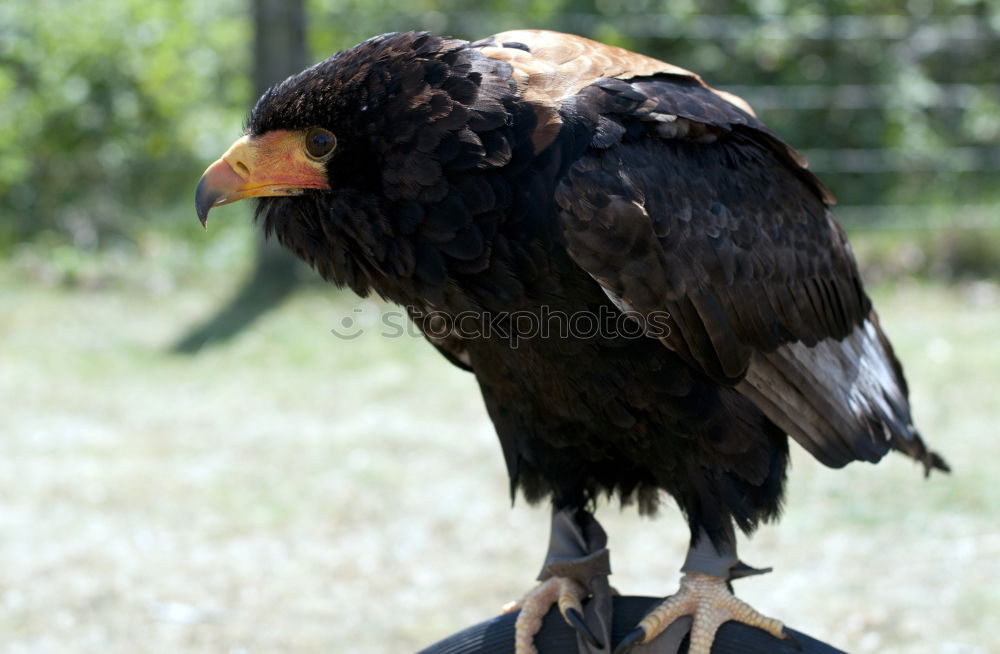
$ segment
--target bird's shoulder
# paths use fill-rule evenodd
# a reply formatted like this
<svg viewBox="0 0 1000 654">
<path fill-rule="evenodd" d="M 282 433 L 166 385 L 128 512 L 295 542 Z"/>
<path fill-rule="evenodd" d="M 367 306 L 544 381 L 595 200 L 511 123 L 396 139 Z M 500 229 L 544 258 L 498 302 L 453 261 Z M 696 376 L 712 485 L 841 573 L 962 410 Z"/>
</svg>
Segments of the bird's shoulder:
<svg viewBox="0 0 1000 654">
<path fill-rule="evenodd" d="M 626 80 L 645 77 L 664 76 L 687 81 L 707 90 L 721 101 L 735 106 L 750 115 L 754 115 L 751 106 L 739 96 L 710 87 L 694 72 L 651 57 L 575 35 L 545 30 L 524 29 L 503 32 L 471 44 L 487 57 L 510 65 L 519 98 L 535 107 L 539 118 L 536 138 L 536 152 L 553 143 L 562 123 L 559 109 L 586 88 L 606 79 Z"/>
<path fill-rule="evenodd" d="M 525 99 L 554 102 L 569 97 L 599 78 L 627 78 L 660 74 L 669 74 L 700 80 L 695 73 L 657 59 L 575 35 L 543 30 L 513 30 L 494 35 L 474 44 L 487 57 L 508 62 L 513 67 L 515 79 Z"/>
</svg>

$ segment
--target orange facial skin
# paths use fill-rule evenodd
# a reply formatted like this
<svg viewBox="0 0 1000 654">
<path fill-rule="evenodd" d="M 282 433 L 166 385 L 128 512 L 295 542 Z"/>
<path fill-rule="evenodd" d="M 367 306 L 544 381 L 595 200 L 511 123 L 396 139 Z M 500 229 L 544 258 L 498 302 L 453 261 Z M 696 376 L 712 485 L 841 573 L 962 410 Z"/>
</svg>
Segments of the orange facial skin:
<svg viewBox="0 0 1000 654">
<path fill-rule="evenodd" d="M 206 169 L 196 189 L 196 205 L 198 216 L 203 225 L 207 224 L 208 213 L 212 208 L 250 197 L 283 196 L 301 195 L 306 189 L 330 189 L 323 159 L 316 159 L 309 156 L 305 148 L 305 130 L 276 130 L 257 137 L 245 136 L 237 140 L 220 158 Z"/>
</svg>

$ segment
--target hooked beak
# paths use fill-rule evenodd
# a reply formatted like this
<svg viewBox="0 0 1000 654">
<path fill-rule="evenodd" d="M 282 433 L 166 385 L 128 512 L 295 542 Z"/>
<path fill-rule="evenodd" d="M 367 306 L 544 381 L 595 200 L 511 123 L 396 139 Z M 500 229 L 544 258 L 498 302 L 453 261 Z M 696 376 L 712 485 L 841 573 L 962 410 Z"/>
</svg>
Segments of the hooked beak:
<svg viewBox="0 0 1000 654">
<path fill-rule="evenodd" d="M 207 226 L 208 213 L 212 208 L 250 197 L 285 196 L 301 195 L 308 189 L 330 189 L 324 165 L 306 156 L 302 147 L 304 138 L 301 132 L 273 131 L 259 137 L 245 136 L 236 141 L 221 157 L 207 168 L 196 187 L 195 204 L 198 217 L 203 226 Z"/>
</svg>

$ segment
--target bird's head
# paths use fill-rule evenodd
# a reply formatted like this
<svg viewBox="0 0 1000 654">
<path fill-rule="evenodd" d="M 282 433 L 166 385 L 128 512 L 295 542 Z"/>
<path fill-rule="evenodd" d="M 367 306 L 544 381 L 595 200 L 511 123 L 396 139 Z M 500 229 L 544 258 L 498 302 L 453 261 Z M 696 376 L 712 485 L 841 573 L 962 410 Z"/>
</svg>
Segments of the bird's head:
<svg viewBox="0 0 1000 654">
<path fill-rule="evenodd" d="M 196 191 L 196 209 L 203 226 L 212 208 L 247 198 L 300 196 L 315 191 L 322 192 L 345 186 L 351 180 L 339 179 L 335 172 L 357 170 L 362 160 L 369 158 L 364 142 L 374 126 L 372 118 L 384 97 L 374 97 L 372 82 L 392 75 L 385 63 L 398 59 L 400 46 L 410 45 L 409 54 L 414 57 L 413 37 L 406 44 L 400 43 L 400 35 L 384 35 L 367 41 L 348 51 L 339 53 L 267 90 L 258 101 L 251 113 L 244 133 L 202 176 Z"/>
<path fill-rule="evenodd" d="M 463 148 L 450 146 L 459 139 L 449 138 L 465 128 L 484 73 L 481 57 L 478 65 L 468 63 L 467 43 L 416 33 L 380 35 L 331 57 L 267 90 L 252 110 L 243 136 L 206 170 L 196 189 L 196 208 L 203 225 L 211 208 L 246 198 L 297 196 L 363 187 L 375 193 L 396 194 L 384 174 L 392 165 L 391 156 L 416 150 L 433 155 L 446 146 L 452 157 Z M 410 186 L 424 186 L 425 171 Z"/>
</svg>

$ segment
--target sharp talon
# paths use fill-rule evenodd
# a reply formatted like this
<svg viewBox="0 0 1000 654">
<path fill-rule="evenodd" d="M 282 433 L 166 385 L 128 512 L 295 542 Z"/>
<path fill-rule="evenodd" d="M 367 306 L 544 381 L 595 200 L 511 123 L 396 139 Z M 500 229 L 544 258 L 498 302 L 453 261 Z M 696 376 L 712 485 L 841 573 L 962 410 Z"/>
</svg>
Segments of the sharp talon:
<svg viewBox="0 0 1000 654">
<path fill-rule="evenodd" d="M 537 649 L 533 643 L 534 638 L 541 628 L 543 619 L 548 612 L 555 603 L 564 620 L 592 645 L 604 649 L 583 620 L 581 600 L 587 595 L 586 589 L 580 584 L 572 579 L 554 576 L 547 579 L 524 597 L 520 603 L 521 609 L 515 621 L 515 654 L 537 654 Z"/>
<path fill-rule="evenodd" d="M 565 611 L 564 616 L 567 620 L 588 642 L 592 646 L 598 649 L 603 649 L 604 645 L 600 641 L 594 634 L 584 620 L 582 615 L 574 608 L 569 608 Z"/>
<path fill-rule="evenodd" d="M 751 576 L 766 574 L 773 571 L 773 567 L 759 568 L 755 568 L 740 561 L 729 570 L 729 580 L 731 581 Z"/>
<path fill-rule="evenodd" d="M 638 628 L 627 634 L 620 642 L 612 654 L 628 654 L 635 646 L 639 644 L 645 639 L 646 633 L 643 629 Z"/>
<path fill-rule="evenodd" d="M 801 642 L 786 629 L 787 628 L 782 627 L 782 634 L 783 638 L 789 640 L 795 648 L 797 650 L 801 651 L 803 648 Z"/>
</svg>

